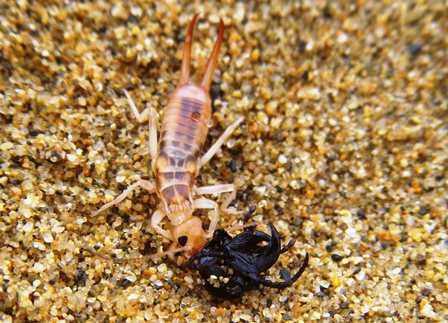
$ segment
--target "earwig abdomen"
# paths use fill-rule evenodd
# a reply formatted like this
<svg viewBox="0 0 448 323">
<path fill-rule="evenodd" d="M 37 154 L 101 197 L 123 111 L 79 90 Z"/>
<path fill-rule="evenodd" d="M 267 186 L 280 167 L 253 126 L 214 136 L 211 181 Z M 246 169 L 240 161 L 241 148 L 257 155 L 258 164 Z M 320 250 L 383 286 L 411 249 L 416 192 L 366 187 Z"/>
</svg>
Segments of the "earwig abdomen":
<svg viewBox="0 0 448 323">
<path fill-rule="evenodd" d="M 184 85 L 176 90 L 173 94 L 166 108 L 162 124 L 162 130 L 159 145 L 159 155 L 155 164 L 156 184 L 166 208 L 169 212 L 181 211 L 185 211 L 192 208 L 192 198 L 191 193 L 194 180 L 197 174 L 197 160 L 204 144 L 208 133 L 208 126 L 211 116 L 211 101 L 209 96 L 201 87 L 193 85 Z"/>
</svg>

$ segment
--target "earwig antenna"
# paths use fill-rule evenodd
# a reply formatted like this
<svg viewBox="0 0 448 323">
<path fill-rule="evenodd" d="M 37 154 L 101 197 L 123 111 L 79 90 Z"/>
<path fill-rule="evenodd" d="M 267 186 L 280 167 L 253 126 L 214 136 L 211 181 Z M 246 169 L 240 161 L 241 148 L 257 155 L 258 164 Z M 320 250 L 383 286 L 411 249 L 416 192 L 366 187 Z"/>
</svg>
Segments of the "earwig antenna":
<svg viewBox="0 0 448 323">
<path fill-rule="evenodd" d="M 181 252 L 191 249 L 188 247 L 182 247 L 163 252 L 159 252 L 155 254 L 151 255 L 141 255 L 136 257 L 127 255 L 122 258 L 116 258 L 109 255 L 103 254 L 96 251 L 89 247 L 83 247 L 82 250 L 87 252 L 94 256 L 100 257 L 105 260 L 111 261 L 115 263 L 119 263 L 133 261 L 137 261 L 141 260 L 150 259 L 153 261 L 159 260 L 166 256 L 171 256 L 179 252 Z"/>
<path fill-rule="evenodd" d="M 182 247 L 178 248 L 175 248 L 164 252 L 160 252 L 152 255 L 147 256 L 154 261 L 160 259 L 165 256 L 173 257 L 172 256 L 177 253 L 185 251 L 190 250 L 190 247 Z"/>
</svg>

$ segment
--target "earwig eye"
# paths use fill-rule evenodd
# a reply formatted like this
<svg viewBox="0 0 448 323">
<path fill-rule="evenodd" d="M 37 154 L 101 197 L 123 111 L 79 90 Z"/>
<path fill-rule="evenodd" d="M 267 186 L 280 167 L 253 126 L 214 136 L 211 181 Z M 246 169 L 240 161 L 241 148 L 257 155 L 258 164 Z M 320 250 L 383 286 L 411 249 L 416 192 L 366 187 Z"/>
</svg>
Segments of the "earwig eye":
<svg viewBox="0 0 448 323">
<path fill-rule="evenodd" d="M 188 240 L 188 237 L 184 235 L 182 237 L 181 235 L 178 239 L 178 244 L 182 246 L 182 247 L 185 246 Z"/>
</svg>

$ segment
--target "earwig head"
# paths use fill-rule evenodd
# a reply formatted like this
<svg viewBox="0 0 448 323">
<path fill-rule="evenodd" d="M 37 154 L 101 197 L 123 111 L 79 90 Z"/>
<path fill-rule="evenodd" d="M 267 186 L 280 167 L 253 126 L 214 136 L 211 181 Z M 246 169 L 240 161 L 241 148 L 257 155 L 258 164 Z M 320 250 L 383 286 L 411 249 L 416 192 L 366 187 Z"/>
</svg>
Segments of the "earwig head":
<svg viewBox="0 0 448 323">
<path fill-rule="evenodd" d="M 191 218 L 184 222 L 174 228 L 173 233 L 174 240 L 182 247 L 186 247 L 185 255 L 189 257 L 200 251 L 205 246 L 206 242 L 206 234 L 202 226 L 202 222 L 197 216 L 192 216 Z"/>
</svg>

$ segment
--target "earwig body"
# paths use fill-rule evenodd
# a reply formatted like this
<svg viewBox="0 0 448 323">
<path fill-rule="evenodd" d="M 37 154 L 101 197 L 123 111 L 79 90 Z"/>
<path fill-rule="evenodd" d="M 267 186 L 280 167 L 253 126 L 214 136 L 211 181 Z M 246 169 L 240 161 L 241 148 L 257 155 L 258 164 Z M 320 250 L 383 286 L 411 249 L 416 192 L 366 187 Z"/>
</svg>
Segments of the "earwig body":
<svg viewBox="0 0 448 323">
<path fill-rule="evenodd" d="M 194 180 L 198 173 L 197 160 L 207 137 L 208 129 L 207 125 L 211 117 L 210 97 L 202 89 L 193 85 L 186 85 L 177 90 L 171 98 L 166 109 L 162 125 L 161 138 L 159 144 L 159 155 L 156 160 L 154 172 L 156 177 L 156 186 L 167 213 L 191 209 L 193 201 L 191 194 Z M 170 219 L 175 226 L 176 219 Z"/>
<path fill-rule="evenodd" d="M 154 169 L 156 189 L 162 201 L 164 211 L 173 226 L 179 228 L 173 230 L 175 242 L 181 236 L 186 236 L 190 235 L 188 247 L 194 248 L 193 252 L 200 251 L 206 242 L 205 231 L 197 229 L 195 240 L 191 236 L 191 226 L 202 226 L 202 222 L 193 218 L 192 214 L 194 210 L 192 191 L 194 180 L 198 173 L 198 158 L 206 139 L 208 132 L 208 126 L 211 116 L 211 101 L 209 95 L 200 87 L 193 85 L 185 85 L 175 91 L 170 100 L 166 109 L 162 125 L 161 137 L 159 143 L 159 154 L 155 161 Z"/>
<path fill-rule="evenodd" d="M 203 156 L 199 157 L 206 140 L 211 120 L 211 101 L 209 90 L 221 46 L 223 41 L 224 25 L 221 19 L 217 40 L 209 60 L 200 86 L 189 83 L 189 77 L 191 58 L 191 48 L 193 32 L 198 15 L 195 15 L 189 26 L 184 47 L 180 78 L 176 91 L 171 96 L 163 117 L 160 139 L 157 143 L 157 112 L 153 109 L 147 109 L 140 114 L 126 90 L 125 92 L 133 112 L 139 122 L 145 121 L 145 117 L 149 115 L 150 127 L 150 138 L 149 142 L 155 183 L 144 180 L 140 180 L 129 187 L 113 201 L 106 204 L 92 215 L 95 215 L 121 201 L 132 191 L 139 186 L 158 194 L 161 202 L 151 219 L 151 225 L 158 233 L 173 241 L 169 254 L 173 254 L 179 245 L 188 258 L 202 249 L 206 242 L 207 236 L 211 237 L 216 227 L 218 219 L 218 208 L 216 202 L 202 197 L 195 199 L 195 195 L 200 194 L 231 193 L 221 207 L 224 212 L 236 214 L 237 212 L 227 208 L 231 201 L 236 196 L 236 190 L 233 184 L 214 185 L 198 188 L 194 186 L 194 181 L 202 165 L 209 161 L 243 119 L 242 117 L 228 127 L 219 139 Z M 202 221 L 197 217 L 193 215 L 194 210 L 199 208 L 206 209 L 213 209 L 213 213 L 208 234 L 202 229 Z M 169 223 L 165 223 L 166 229 L 162 228 L 161 224 L 164 217 L 168 217 Z"/>
</svg>

